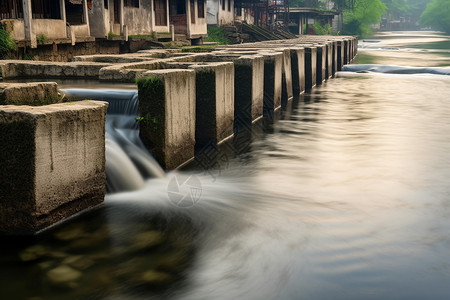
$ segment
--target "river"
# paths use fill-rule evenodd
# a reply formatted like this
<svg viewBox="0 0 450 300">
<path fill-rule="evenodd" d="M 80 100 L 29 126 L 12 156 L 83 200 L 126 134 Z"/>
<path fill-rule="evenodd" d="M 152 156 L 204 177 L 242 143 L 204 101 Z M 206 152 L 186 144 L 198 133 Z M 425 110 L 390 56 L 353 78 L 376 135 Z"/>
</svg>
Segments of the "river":
<svg viewBox="0 0 450 300">
<path fill-rule="evenodd" d="M 169 172 L 165 177 L 147 180 L 140 190 L 108 194 L 102 208 L 31 241 L 14 238 L 7 240 L 1 251 L 0 299 L 167 299 L 306 299 L 310 300 L 427 299 L 450 299 L 450 75 L 450 37 L 430 32 L 390 32 L 361 41 L 355 66 L 348 66 L 334 78 L 295 99 L 290 112 L 274 125 L 270 133 L 258 133 L 246 151 L 235 156 L 223 151 L 213 169 L 206 170 L 199 167 L 186 171 Z"/>
</svg>

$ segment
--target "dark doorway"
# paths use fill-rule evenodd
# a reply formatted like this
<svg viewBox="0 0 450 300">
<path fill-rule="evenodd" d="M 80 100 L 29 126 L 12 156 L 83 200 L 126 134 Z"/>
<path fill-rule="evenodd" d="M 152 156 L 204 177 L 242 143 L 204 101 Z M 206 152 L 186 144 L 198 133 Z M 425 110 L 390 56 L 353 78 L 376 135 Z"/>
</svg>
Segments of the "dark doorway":
<svg viewBox="0 0 450 300">
<path fill-rule="evenodd" d="M 83 5 L 82 0 L 65 0 L 66 20 L 66 22 L 70 24 L 71 25 L 80 25 L 86 23 L 84 22 Z"/>
<path fill-rule="evenodd" d="M 186 0 L 169 0 L 169 6 L 170 24 L 174 26 L 174 30 L 176 34 L 186 34 L 187 32 L 187 28 L 186 7 Z"/>
<path fill-rule="evenodd" d="M 155 25 L 158 26 L 166 26 L 167 24 L 167 18 L 166 1 L 164 0 L 154 0 L 155 20 Z"/>
<path fill-rule="evenodd" d="M 116 24 L 120 24 L 120 0 L 114 0 L 114 23 Z"/>
</svg>

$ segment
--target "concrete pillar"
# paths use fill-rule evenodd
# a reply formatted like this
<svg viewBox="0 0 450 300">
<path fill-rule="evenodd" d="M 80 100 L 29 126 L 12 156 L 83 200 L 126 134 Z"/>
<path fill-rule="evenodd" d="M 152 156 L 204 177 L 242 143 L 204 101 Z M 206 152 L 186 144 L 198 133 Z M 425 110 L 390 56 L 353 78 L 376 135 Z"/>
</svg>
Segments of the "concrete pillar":
<svg viewBox="0 0 450 300">
<path fill-rule="evenodd" d="M 250 130 L 252 123 L 262 118 L 263 114 L 264 70 L 264 57 L 256 54 L 251 56 L 242 56 L 234 61 L 235 67 L 235 99 L 234 116 L 235 120 L 234 129 L 235 133 L 237 132 Z"/>
<path fill-rule="evenodd" d="M 39 106 L 1 106 L 0 111 L 0 150 L 2 154 L 0 158 L 0 232 L 15 233 L 34 233 L 65 218 L 103 202 L 106 188 L 105 161 L 105 117 L 108 103 L 97 101 L 83 101 L 77 102 Z"/>
<path fill-rule="evenodd" d="M 282 49 L 283 53 L 283 58 L 282 79 L 282 97 L 281 99 L 282 103 L 282 107 L 286 107 L 288 102 L 292 100 L 293 98 L 292 77 L 291 62 L 291 58 L 290 49 Z"/>
<path fill-rule="evenodd" d="M 33 29 L 32 22 L 32 9 L 31 0 L 23 0 L 23 14 L 24 14 L 23 18 L 24 20 L 25 38 L 30 41 L 31 48 L 37 48 L 37 44 L 36 35 Z"/>
<path fill-rule="evenodd" d="M 316 86 L 316 78 L 317 56 L 317 48 L 315 47 L 305 47 L 305 88 L 306 90 L 310 90 L 314 87 Z"/>
<path fill-rule="evenodd" d="M 305 91 L 305 49 L 301 47 L 296 48 L 291 48 L 291 58 L 292 78 L 293 94 L 298 95 Z"/>
<path fill-rule="evenodd" d="M 190 70 L 169 69 L 167 70 L 158 70 L 148 71 L 143 74 L 143 78 L 137 79 L 139 98 L 139 110 L 141 119 L 140 126 L 140 136 L 143 142 L 163 168 L 168 169 L 173 169 L 184 163 L 194 157 L 195 135 L 195 70 Z"/>
<path fill-rule="evenodd" d="M 195 136 L 196 148 L 201 148 L 210 143 L 217 145 L 217 144 L 233 135 L 234 117 L 234 64 L 231 62 L 219 62 L 217 63 L 210 63 L 206 65 L 193 65 L 189 67 L 196 72 L 196 111 Z"/>
<path fill-rule="evenodd" d="M 344 59 L 343 61 L 344 65 L 349 64 L 350 62 L 350 58 L 349 54 L 350 44 L 349 40 L 344 40 L 344 45 L 343 43 L 344 47 Z"/>
<path fill-rule="evenodd" d="M 281 108 L 282 82 L 282 76 L 283 54 L 279 52 L 273 52 L 271 53 L 261 53 L 264 57 L 264 97 L 263 114 L 265 118 L 273 119 L 275 112 Z"/>
<path fill-rule="evenodd" d="M 338 44 L 337 51 L 337 69 L 338 71 L 342 71 L 344 63 L 345 44 L 343 40 L 342 41 L 338 41 L 337 46 Z"/>
<path fill-rule="evenodd" d="M 337 59 L 338 55 L 338 43 L 337 41 L 333 41 L 332 44 L 332 75 L 334 76 L 337 71 L 338 65 Z"/>
<path fill-rule="evenodd" d="M 326 72 L 326 45 L 318 45 L 316 46 L 317 50 L 316 73 L 316 84 L 319 85 L 325 80 Z"/>
<path fill-rule="evenodd" d="M 124 22 L 124 0 L 120 0 L 119 6 L 120 5 L 119 13 L 120 17 L 119 16 L 120 20 L 120 34 L 122 37 L 124 33 L 123 30 L 123 26 L 125 25 Z"/>
<path fill-rule="evenodd" d="M 326 59 L 326 79 L 331 78 L 333 75 L 333 43 L 331 42 L 327 42 L 326 47 L 327 54 Z"/>
</svg>

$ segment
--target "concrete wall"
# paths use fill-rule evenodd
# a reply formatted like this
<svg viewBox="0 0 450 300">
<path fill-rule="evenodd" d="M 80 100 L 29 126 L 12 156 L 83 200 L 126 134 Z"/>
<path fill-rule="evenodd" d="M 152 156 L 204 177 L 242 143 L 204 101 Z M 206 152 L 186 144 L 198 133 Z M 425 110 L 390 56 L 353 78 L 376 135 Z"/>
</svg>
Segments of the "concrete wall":
<svg viewBox="0 0 450 300">
<path fill-rule="evenodd" d="M 75 35 L 75 37 L 86 37 L 90 36 L 90 29 L 88 24 L 83 24 L 85 25 L 71 25 L 71 29 L 72 28 Z"/>
<path fill-rule="evenodd" d="M 229 25 L 233 24 L 234 20 L 234 0 L 230 0 L 230 9 L 228 9 L 228 0 L 213 0 L 211 1 L 207 0 L 207 23 L 211 25 L 216 25 L 220 26 L 225 25 Z M 222 9 L 222 1 L 225 1 L 225 9 Z"/>
<path fill-rule="evenodd" d="M 66 24 L 64 20 L 52 19 L 54 20 L 48 19 L 33 19 L 32 23 L 33 31 L 35 32 L 36 36 L 43 35 L 50 39 L 67 38 Z"/>
<path fill-rule="evenodd" d="M 108 36 L 109 28 L 109 9 L 104 9 L 104 1 L 92 1 L 92 10 L 88 10 L 89 23 L 91 35 L 98 38 L 104 38 Z"/>
<path fill-rule="evenodd" d="M 1 20 L 1 24 L 6 24 L 7 28 L 7 31 L 10 32 L 11 37 L 15 39 L 16 40 L 24 40 L 25 38 L 25 29 L 24 20 L 22 19 L 10 19 L 8 20 Z"/>
<path fill-rule="evenodd" d="M 190 22 L 190 1 L 188 1 L 188 9 L 189 17 L 187 27 L 188 25 L 188 38 L 193 39 L 198 38 L 203 36 L 207 36 L 207 18 L 199 18 L 198 15 L 198 4 L 197 0 L 195 0 L 194 3 L 195 19 L 195 23 Z"/>
<path fill-rule="evenodd" d="M 143 35 L 147 34 L 147 35 L 152 33 L 152 8 L 150 0 L 141 0 L 139 8 L 124 6 L 124 25 L 126 25 L 128 29 L 128 35 Z"/>
<path fill-rule="evenodd" d="M 141 117 L 146 121 L 141 122 L 140 136 L 146 146 L 151 149 L 153 155 L 163 168 L 168 169 L 172 169 L 189 160 L 194 157 L 195 135 L 195 72 L 192 70 L 181 70 L 174 69 L 170 70 L 161 70 L 149 71 L 145 74 L 145 78 L 138 80 L 139 98 L 139 108 Z"/>
<path fill-rule="evenodd" d="M 218 18 L 219 4 L 219 0 L 208 0 L 207 3 L 207 24 L 210 25 L 218 25 Z"/>
<path fill-rule="evenodd" d="M 1 106 L 0 111 L 0 148 L 2 153 L 0 172 L 0 232 L 35 232 L 78 212 L 103 202 L 105 191 L 105 117 L 108 103 L 93 101 L 83 101 L 81 102 L 58 104 L 37 107 L 25 106 Z"/>
</svg>

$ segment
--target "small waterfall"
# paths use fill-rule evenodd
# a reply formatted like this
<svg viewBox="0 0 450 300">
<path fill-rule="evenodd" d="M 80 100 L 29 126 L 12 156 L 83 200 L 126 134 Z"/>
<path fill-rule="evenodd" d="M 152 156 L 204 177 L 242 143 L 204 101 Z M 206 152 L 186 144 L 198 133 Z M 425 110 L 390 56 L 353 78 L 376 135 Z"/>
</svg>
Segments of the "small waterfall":
<svg viewBox="0 0 450 300">
<path fill-rule="evenodd" d="M 115 90 L 104 90 L 80 89 L 64 89 L 63 91 L 70 99 L 85 99 L 107 101 L 109 104 L 106 120 L 106 158 L 107 192 L 110 193 L 141 189 L 144 185 L 145 179 L 157 177 L 160 178 L 165 176 L 165 172 L 147 150 L 143 144 L 139 136 L 139 125 L 136 119 L 138 116 L 138 96 L 137 91 Z"/>
</svg>

